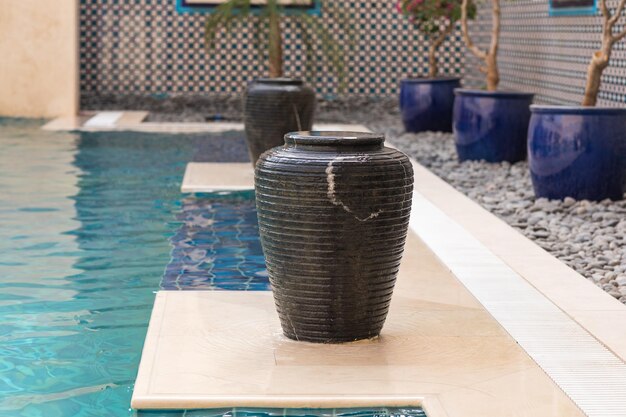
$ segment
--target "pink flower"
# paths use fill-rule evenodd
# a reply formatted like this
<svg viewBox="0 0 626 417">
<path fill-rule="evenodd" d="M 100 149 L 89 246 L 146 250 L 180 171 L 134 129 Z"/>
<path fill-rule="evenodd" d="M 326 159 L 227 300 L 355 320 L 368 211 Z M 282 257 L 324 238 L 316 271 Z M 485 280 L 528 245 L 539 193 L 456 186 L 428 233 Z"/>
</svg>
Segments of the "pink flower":
<svg viewBox="0 0 626 417">
<path fill-rule="evenodd" d="M 412 0 L 408 7 L 407 7 L 410 12 L 414 11 L 424 0 Z"/>
</svg>

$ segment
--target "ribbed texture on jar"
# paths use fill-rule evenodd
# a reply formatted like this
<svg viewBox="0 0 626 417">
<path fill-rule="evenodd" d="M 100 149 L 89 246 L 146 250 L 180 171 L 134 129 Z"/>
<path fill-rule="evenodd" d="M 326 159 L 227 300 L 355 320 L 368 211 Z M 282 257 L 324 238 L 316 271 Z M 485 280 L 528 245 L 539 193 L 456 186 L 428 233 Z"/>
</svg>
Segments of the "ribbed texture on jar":
<svg viewBox="0 0 626 417">
<path fill-rule="evenodd" d="M 380 333 L 386 318 L 405 243 L 411 206 L 413 175 L 411 164 L 405 155 L 395 150 L 381 147 L 339 146 L 335 148 L 296 145 L 275 149 L 263 155 L 257 164 L 255 181 L 257 206 L 261 239 L 278 312 L 285 336 L 297 340 L 326 343 L 350 341 L 375 337 Z"/>
<path fill-rule="evenodd" d="M 315 97 L 313 92 L 309 87 L 289 85 L 252 83 L 246 94 L 244 116 L 246 136 L 251 160 L 253 165 L 262 153 L 269 149 L 284 144 L 284 134 L 291 132 L 311 129 L 315 105 Z"/>
</svg>

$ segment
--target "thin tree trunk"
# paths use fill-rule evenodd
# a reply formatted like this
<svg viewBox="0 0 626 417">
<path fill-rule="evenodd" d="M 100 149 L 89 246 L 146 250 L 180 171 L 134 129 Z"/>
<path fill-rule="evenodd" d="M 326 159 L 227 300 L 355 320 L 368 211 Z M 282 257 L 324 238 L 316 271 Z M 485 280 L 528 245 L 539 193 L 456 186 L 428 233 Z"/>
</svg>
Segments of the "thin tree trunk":
<svg viewBox="0 0 626 417">
<path fill-rule="evenodd" d="M 486 73 L 487 91 L 496 91 L 498 87 L 500 81 L 498 68 L 497 63 L 497 55 L 492 55 L 491 53 L 487 55 L 485 60 L 486 64 Z"/>
<path fill-rule="evenodd" d="M 436 53 L 437 53 L 437 46 L 433 43 L 432 42 L 429 48 L 429 66 L 428 77 L 433 78 L 437 77 L 438 73 L 438 65 Z"/>
<path fill-rule="evenodd" d="M 283 77 L 283 61 L 282 38 L 280 23 L 280 16 L 275 10 L 270 13 L 269 20 L 269 76 L 273 78 Z"/>
<path fill-rule="evenodd" d="M 620 0 L 612 15 L 607 6 L 607 0 L 600 0 L 599 5 L 603 20 L 602 44 L 601 49 L 595 52 L 588 67 L 584 97 L 582 102 L 582 106 L 595 106 L 601 83 L 601 77 L 603 72 L 607 67 L 610 61 L 613 45 L 626 37 L 626 28 L 622 28 L 621 30 L 614 34 L 614 28 L 620 19 L 626 6 L 626 0 Z"/>
<path fill-rule="evenodd" d="M 602 50 L 595 52 L 587 69 L 587 84 L 585 87 L 585 95 L 582 104 L 584 106 L 595 106 L 598 99 L 598 92 L 600 89 L 600 84 L 603 70 L 609 65 L 609 61 L 611 57 L 611 51 L 612 45 L 608 44 L 602 45 Z"/>
<path fill-rule="evenodd" d="M 438 50 L 448 36 L 452 31 L 454 27 L 454 23 L 449 23 L 439 34 L 435 39 L 430 42 L 429 51 L 429 72 L 428 76 L 431 78 L 437 77 L 438 73 L 438 65 L 437 56 Z"/>
<path fill-rule="evenodd" d="M 626 29 L 624 28 L 614 34 L 614 28 L 622 16 L 623 11 L 626 6 L 626 0 L 620 0 L 612 15 L 608 8 L 606 0 L 600 0 L 599 4 L 603 20 L 602 44 L 601 49 L 595 52 L 588 67 L 584 97 L 582 103 L 583 106 L 595 106 L 601 83 L 601 77 L 603 72 L 607 67 L 610 61 L 613 45 L 626 37 Z"/>
<path fill-rule="evenodd" d="M 488 50 L 482 50 L 474 44 L 469 34 L 468 23 L 468 6 L 469 0 L 462 0 L 461 23 L 463 37 L 466 45 L 471 52 L 478 58 L 484 61 L 485 66 L 480 68 L 481 72 L 486 74 L 487 89 L 490 91 L 496 91 L 500 80 L 497 62 L 497 57 L 499 45 L 501 19 L 500 0 L 492 0 L 492 29 L 490 46 Z"/>
<path fill-rule="evenodd" d="M 498 87 L 500 79 L 499 75 L 499 71 L 497 63 L 497 57 L 499 45 L 501 22 L 501 17 L 500 0 L 492 0 L 492 30 L 490 47 L 486 59 L 485 59 L 487 74 L 486 78 L 488 91 L 496 91 Z"/>
<path fill-rule="evenodd" d="M 469 0 L 462 0 L 461 17 L 461 25 L 463 38 L 466 45 L 469 50 L 478 58 L 484 61 L 488 52 L 482 50 L 474 44 L 470 36 L 468 26 L 468 8 Z"/>
</svg>

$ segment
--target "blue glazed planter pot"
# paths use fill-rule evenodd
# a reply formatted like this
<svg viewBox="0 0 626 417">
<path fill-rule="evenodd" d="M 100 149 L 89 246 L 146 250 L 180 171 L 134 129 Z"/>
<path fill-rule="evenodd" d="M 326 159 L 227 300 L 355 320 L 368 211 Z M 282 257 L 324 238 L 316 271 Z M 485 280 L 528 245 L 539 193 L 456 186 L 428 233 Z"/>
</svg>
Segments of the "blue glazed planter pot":
<svg viewBox="0 0 626 417">
<path fill-rule="evenodd" d="M 532 115 L 528 133 L 528 144 L 529 166 L 534 189 L 536 196 L 552 199 L 562 199 L 566 197 L 599 201 L 608 198 L 615 200 L 622 199 L 625 191 L 624 183 L 626 179 L 626 109 L 612 108 L 545 106 L 531 106 Z"/>
<path fill-rule="evenodd" d="M 405 130 L 409 132 L 437 131 L 452 132 L 452 110 L 454 102 L 454 90 L 460 86 L 460 78 L 424 78 L 422 79 L 406 79 L 401 81 L 400 96 L 400 107 Z"/>
<path fill-rule="evenodd" d="M 484 160 L 488 162 L 517 162 L 525 159 L 527 146 L 526 142 L 528 125 L 530 117 L 530 108 L 534 95 L 529 93 L 502 91 L 492 91 L 457 89 L 455 93 L 454 114 L 454 130 L 457 153 L 460 161 L 473 160 Z"/>
</svg>

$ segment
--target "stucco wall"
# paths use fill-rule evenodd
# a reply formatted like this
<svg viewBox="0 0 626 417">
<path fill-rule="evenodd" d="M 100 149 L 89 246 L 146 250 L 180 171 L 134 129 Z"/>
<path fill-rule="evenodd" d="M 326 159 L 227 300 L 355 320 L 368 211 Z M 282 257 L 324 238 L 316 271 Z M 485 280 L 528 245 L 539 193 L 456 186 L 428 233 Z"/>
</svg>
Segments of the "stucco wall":
<svg viewBox="0 0 626 417">
<path fill-rule="evenodd" d="M 0 115 L 9 116 L 40 117 L 51 117 L 77 114 L 78 105 L 78 0 L 0 0 Z"/>
</svg>

